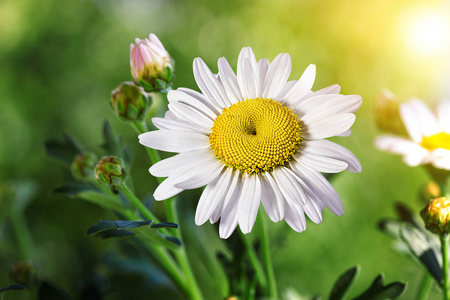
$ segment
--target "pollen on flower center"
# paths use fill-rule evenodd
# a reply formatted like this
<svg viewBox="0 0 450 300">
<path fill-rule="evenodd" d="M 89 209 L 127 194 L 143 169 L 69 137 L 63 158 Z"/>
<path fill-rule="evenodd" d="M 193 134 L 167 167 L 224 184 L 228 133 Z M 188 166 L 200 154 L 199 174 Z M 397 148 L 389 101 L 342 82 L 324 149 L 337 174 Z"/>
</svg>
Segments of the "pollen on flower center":
<svg viewBox="0 0 450 300">
<path fill-rule="evenodd" d="M 290 109 L 271 99 L 255 98 L 236 103 L 227 108 L 215 119 L 209 139 L 211 147 L 218 158 L 226 165 L 250 174 L 273 170 L 276 167 L 284 165 L 292 159 L 301 142 L 301 127 L 296 115 Z"/>
<path fill-rule="evenodd" d="M 425 148 L 429 150 L 435 150 L 439 148 L 444 148 L 442 149 L 450 150 L 450 135 L 449 133 L 441 132 L 442 133 L 435 134 L 431 136 L 425 137 L 422 140 L 420 144 L 423 148 Z"/>
</svg>

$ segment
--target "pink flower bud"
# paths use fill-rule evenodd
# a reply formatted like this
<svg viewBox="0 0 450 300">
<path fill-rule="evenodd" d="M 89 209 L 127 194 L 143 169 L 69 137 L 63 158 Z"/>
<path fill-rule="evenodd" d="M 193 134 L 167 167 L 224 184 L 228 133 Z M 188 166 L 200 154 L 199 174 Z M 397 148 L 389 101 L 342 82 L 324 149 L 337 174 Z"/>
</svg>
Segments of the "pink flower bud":
<svg viewBox="0 0 450 300">
<path fill-rule="evenodd" d="M 157 37 L 153 33 L 148 36 L 150 37 L 143 40 L 136 38 L 135 43 L 130 45 L 130 66 L 132 75 L 136 83 L 142 86 L 146 91 L 163 90 L 170 86 L 172 80 L 174 63 L 171 57 Z"/>
</svg>

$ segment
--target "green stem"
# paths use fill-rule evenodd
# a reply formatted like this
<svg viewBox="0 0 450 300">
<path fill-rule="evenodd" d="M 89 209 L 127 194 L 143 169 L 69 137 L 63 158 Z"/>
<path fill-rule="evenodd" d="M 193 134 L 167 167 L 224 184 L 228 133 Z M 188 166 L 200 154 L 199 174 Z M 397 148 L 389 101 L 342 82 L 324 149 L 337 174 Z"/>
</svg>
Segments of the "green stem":
<svg viewBox="0 0 450 300">
<path fill-rule="evenodd" d="M 196 300 L 203 299 L 200 289 L 197 284 L 195 277 L 189 262 L 185 247 L 181 247 L 178 249 L 172 251 L 177 260 L 186 277 L 187 281 L 191 288 L 190 291 L 190 298 Z M 164 201 L 165 206 L 166 210 L 166 214 L 169 221 L 179 224 L 179 220 L 174 199 L 172 198 Z M 161 159 L 158 151 L 152 148 L 145 147 L 149 157 L 152 165 L 160 161 Z M 132 123 L 134 127 L 138 134 L 144 133 L 148 131 L 148 128 L 145 122 L 146 121 L 138 122 L 137 121 Z M 177 238 L 183 243 L 183 239 L 180 230 L 172 230 L 173 234 Z M 157 177 L 158 183 L 161 183 L 164 179 Z"/>
<path fill-rule="evenodd" d="M 267 277 L 268 280 L 269 296 L 272 299 L 277 299 L 277 289 L 275 277 L 273 269 L 271 254 L 270 249 L 270 243 L 268 234 L 267 225 L 265 221 L 262 212 L 261 208 L 258 213 L 257 221 L 259 228 L 260 232 L 261 244 L 261 250 L 262 260 Z"/>
<path fill-rule="evenodd" d="M 449 300 L 450 298 L 449 283 L 449 276 L 448 271 L 449 267 L 448 256 L 448 239 L 449 239 L 447 234 L 442 234 L 440 235 L 441 247 L 442 258 L 443 282 L 443 286 L 442 286 L 444 297 L 445 300 Z"/>
<path fill-rule="evenodd" d="M 19 250 L 21 255 L 21 259 L 28 261 L 33 258 L 33 244 L 30 232 L 29 231 L 26 220 L 24 216 L 24 212 L 22 211 L 13 210 L 11 214 L 11 219 L 18 242 L 19 246 Z"/>
<path fill-rule="evenodd" d="M 248 237 L 246 235 L 239 231 L 241 236 L 241 240 L 242 240 L 247 251 L 248 256 L 251 264 L 252 265 L 255 272 L 257 278 L 263 290 L 267 290 L 267 279 L 262 265 L 258 258 L 254 248 Z"/>
<path fill-rule="evenodd" d="M 433 279 L 429 273 L 427 272 L 425 272 L 421 283 L 419 289 L 416 299 L 417 300 L 426 300 L 430 291 L 433 281 Z"/>
</svg>

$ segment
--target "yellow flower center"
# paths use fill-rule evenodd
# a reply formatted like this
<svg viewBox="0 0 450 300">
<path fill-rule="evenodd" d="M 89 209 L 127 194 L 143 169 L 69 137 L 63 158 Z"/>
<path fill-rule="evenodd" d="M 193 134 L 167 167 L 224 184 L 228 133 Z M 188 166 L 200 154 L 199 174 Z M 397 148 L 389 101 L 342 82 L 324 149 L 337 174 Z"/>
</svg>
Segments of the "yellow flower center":
<svg viewBox="0 0 450 300">
<path fill-rule="evenodd" d="M 445 150 L 450 150 L 450 135 L 449 133 L 441 132 L 442 133 L 435 134 L 431 136 L 425 137 L 422 140 L 420 144 L 422 147 L 428 150 L 434 150 L 440 148 L 447 149 Z"/>
<path fill-rule="evenodd" d="M 211 147 L 218 158 L 226 165 L 250 174 L 273 170 L 276 167 L 284 165 L 292 159 L 301 142 L 301 127 L 296 115 L 290 109 L 271 99 L 265 99 L 255 98 L 236 103 L 227 108 L 215 119 L 209 139 Z"/>
</svg>

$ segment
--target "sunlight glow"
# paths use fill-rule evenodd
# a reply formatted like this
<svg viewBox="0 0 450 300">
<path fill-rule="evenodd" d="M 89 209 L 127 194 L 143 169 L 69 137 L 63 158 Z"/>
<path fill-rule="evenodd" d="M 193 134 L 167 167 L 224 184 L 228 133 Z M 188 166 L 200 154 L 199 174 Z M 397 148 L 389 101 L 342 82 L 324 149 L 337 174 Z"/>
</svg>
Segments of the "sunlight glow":
<svg viewBox="0 0 450 300">
<path fill-rule="evenodd" d="M 408 43 L 414 52 L 430 55 L 431 54 L 439 54 L 449 50 L 450 42 L 450 26 L 449 17 L 442 12 L 437 10 L 435 11 L 421 11 L 411 15 L 405 20 L 404 27 L 404 33 Z"/>
</svg>

